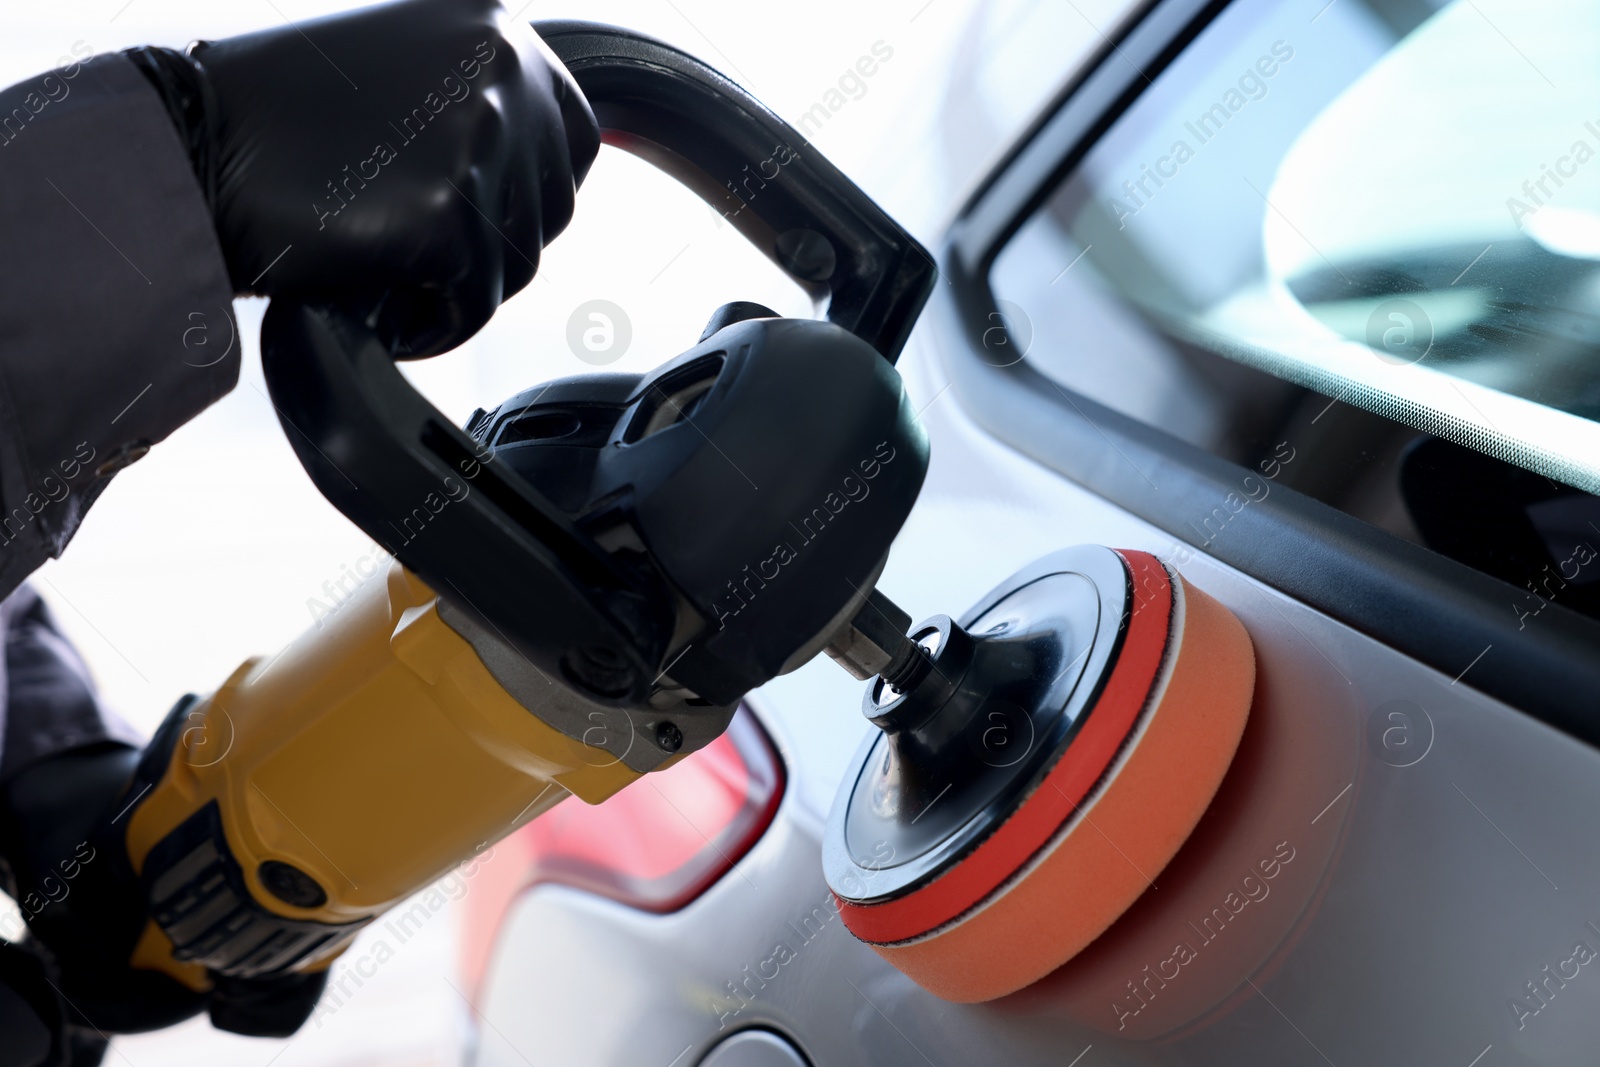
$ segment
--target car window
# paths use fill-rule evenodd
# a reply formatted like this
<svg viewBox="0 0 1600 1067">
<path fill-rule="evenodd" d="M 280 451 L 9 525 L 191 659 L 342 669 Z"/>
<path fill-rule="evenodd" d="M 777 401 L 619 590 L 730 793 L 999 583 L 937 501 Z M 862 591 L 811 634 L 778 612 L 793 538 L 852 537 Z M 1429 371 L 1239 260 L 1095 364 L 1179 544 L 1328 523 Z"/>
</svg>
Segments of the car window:
<svg viewBox="0 0 1600 1067">
<path fill-rule="evenodd" d="M 989 279 L 1008 344 L 991 348 L 997 362 L 1024 358 L 1060 384 L 1250 467 L 1293 453 L 1279 480 L 1395 533 L 1521 585 L 1554 575 L 1565 605 L 1597 614 L 1600 608 L 1600 328 L 1600 6 L 1581 0 L 1239 0 L 1224 10 L 1136 99 L 998 254 Z"/>
</svg>

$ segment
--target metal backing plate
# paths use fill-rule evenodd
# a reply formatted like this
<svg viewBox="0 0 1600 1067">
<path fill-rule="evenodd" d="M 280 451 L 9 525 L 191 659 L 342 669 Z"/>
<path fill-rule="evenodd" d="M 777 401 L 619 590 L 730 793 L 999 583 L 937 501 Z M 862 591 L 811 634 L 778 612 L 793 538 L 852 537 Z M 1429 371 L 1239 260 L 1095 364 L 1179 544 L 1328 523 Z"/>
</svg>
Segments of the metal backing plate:
<svg viewBox="0 0 1600 1067">
<path fill-rule="evenodd" d="M 1005 580 L 958 620 L 975 641 L 974 662 L 960 688 L 962 706 L 912 730 L 890 735 L 874 731 L 862 744 L 835 798 L 823 844 L 824 871 L 832 890 L 857 904 L 891 899 L 927 883 L 979 845 L 1036 788 L 1087 720 L 1119 651 L 1132 601 L 1127 568 L 1114 550 L 1081 545 L 1044 557 Z"/>
</svg>

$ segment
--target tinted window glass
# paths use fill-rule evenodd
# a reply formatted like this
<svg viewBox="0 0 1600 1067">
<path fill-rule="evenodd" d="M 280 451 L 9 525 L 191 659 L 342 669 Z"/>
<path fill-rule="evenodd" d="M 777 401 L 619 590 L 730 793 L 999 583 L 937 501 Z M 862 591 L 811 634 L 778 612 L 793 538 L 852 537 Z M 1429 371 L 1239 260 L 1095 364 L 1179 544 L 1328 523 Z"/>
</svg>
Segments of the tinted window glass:
<svg viewBox="0 0 1600 1067">
<path fill-rule="evenodd" d="M 1519 3 L 1461 0 L 1436 6 L 1414 0 L 1240 0 L 1225 10 L 1143 93 L 1000 253 L 990 279 L 1015 351 L 1062 384 L 1232 460 L 1279 471 L 1278 479 L 1384 528 L 1585 611 L 1600 603 L 1600 379 L 1600 99 L 1600 7 L 1576 0 Z"/>
</svg>

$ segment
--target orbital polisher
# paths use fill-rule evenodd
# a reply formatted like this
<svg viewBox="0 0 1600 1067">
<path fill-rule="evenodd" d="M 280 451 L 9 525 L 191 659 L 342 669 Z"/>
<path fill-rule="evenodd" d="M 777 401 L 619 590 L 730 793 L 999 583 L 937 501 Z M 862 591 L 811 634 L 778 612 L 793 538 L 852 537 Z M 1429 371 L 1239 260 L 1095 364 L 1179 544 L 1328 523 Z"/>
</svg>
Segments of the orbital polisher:
<svg viewBox="0 0 1600 1067">
<path fill-rule="evenodd" d="M 249 1033 L 291 1032 L 312 1008 L 327 968 L 367 922 L 569 795 L 593 804 L 713 741 L 748 691 L 824 652 L 868 685 L 864 712 L 876 729 L 847 778 L 827 829 L 824 865 L 849 930 L 922 986 L 953 1001 L 989 999 L 1028 984 L 1077 953 L 1118 918 L 1182 844 L 1232 759 L 1251 699 L 1252 645 L 1229 612 L 1145 553 L 1078 547 L 1033 564 L 959 620 L 941 616 L 919 625 L 874 587 L 926 475 L 929 445 L 894 366 L 937 274 L 928 253 L 797 133 L 724 76 L 675 48 L 625 30 L 565 21 L 535 26 L 589 99 L 608 143 L 648 159 L 697 193 L 817 301 L 823 319 L 786 319 L 749 302 L 719 308 L 696 345 L 648 374 L 587 374 L 533 388 L 457 428 L 412 388 L 370 329 L 333 309 L 274 301 L 263 327 L 263 370 L 286 433 L 313 482 L 340 511 L 395 556 L 386 574 L 276 656 L 246 662 L 210 696 L 183 700 L 144 751 L 105 772 L 110 813 L 92 837 L 111 859 L 87 870 L 80 889 L 33 924 L 74 978 L 66 993 L 111 1030 L 185 1017 L 210 990 L 230 989 L 276 1022 L 210 1011 L 216 1024 Z M 47 864 L 84 821 L 60 799 L 41 794 L 33 824 L 53 829 L 30 849 Z"/>
</svg>

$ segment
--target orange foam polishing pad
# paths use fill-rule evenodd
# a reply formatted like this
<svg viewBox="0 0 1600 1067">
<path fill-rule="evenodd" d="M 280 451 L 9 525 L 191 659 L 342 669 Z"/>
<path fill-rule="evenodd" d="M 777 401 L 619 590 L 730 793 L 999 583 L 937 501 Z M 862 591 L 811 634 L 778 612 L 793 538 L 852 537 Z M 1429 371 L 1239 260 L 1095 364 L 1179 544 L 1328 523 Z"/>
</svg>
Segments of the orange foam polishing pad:
<svg viewBox="0 0 1600 1067">
<path fill-rule="evenodd" d="M 927 882 L 888 901 L 854 902 L 840 898 L 841 916 L 853 933 L 925 989 L 948 1001 L 979 1002 L 1009 994 L 1043 977 L 1079 953 L 1131 906 L 1178 851 L 1206 810 L 1234 756 L 1248 716 L 1255 679 L 1254 647 L 1242 625 L 1227 609 L 1143 552 L 1121 552 L 1135 590 L 1122 649 L 1106 669 L 1105 683 L 1082 729 L 1066 744 L 1044 778 L 989 837 Z"/>
</svg>

